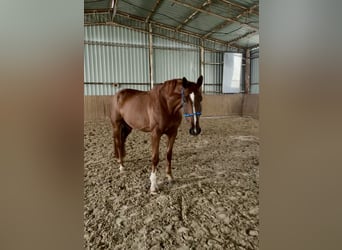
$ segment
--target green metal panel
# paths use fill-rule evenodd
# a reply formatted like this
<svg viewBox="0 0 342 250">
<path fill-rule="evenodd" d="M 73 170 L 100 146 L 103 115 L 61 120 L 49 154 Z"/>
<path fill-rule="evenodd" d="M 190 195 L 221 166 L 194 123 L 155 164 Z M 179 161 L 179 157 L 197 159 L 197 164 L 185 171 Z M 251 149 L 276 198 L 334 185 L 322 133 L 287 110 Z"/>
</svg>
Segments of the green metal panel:
<svg viewBox="0 0 342 250">
<path fill-rule="evenodd" d="M 85 95 L 109 95 L 114 93 L 119 89 L 109 85 L 112 83 L 130 83 L 129 87 L 139 89 L 147 89 L 141 83 L 149 84 L 148 40 L 147 34 L 120 27 L 108 26 L 98 25 L 100 26 L 85 26 L 85 33 L 84 58 L 84 83 L 101 83 L 99 84 L 85 84 Z"/>
<path fill-rule="evenodd" d="M 182 50 L 184 51 L 175 50 L 155 49 L 154 51 L 155 57 L 154 55 L 155 61 L 155 83 L 161 83 L 166 80 L 185 77 L 189 80 L 194 81 L 199 77 L 200 73 L 199 55 L 199 51 L 190 51 Z"/>
</svg>

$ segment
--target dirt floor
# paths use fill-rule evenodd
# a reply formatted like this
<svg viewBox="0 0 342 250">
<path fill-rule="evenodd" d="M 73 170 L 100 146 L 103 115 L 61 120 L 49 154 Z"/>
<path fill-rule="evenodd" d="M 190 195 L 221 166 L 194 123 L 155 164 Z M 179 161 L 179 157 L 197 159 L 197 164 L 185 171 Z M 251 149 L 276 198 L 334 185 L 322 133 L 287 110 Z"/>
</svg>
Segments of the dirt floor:
<svg viewBox="0 0 342 250">
<path fill-rule="evenodd" d="M 179 129 L 173 152 L 173 174 L 175 181 L 172 185 L 168 184 L 164 171 L 166 164 L 166 136 L 162 137 L 160 149 L 160 166 L 158 172 L 159 193 L 153 196 L 149 192 L 150 181 L 149 181 L 151 161 L 150 134 L 137 131 L 133 131 L 128 137 L 126 145 L 125 172 L 120 174 L 118 165 L 113 157 L 112 129 L 109 120 L 98 122 L 85 122 L 84 133 L 85 160 L 84 187 L 85 192 L 84 201 L 84 249 L 258 249 L 259 205 L 258 199 L 259 189 L 259 153 L 258 120 L 245 117 L 228 117 L 224 118 L 201 118 L 202 133 L 197 138 L 188 133 L 188 125 L 184 120 Z"/>
</svg>

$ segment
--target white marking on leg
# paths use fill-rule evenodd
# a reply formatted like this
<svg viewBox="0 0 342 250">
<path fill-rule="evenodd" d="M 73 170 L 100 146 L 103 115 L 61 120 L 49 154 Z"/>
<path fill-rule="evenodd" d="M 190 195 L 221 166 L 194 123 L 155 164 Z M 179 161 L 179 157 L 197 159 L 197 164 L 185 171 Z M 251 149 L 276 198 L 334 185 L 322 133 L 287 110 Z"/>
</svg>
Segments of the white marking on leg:
<svg viewBox="0 0 342 250">
<path fill-rule="evenodd" d="M 151 185 L 150 189 L 151 193 L 155 193 L 157 190 L 157 179 L 156 172 L 151 172 L 151 173 L 150 177 Z"/>
<path fill-rule="evenodd" d="M 173 179 L 173 178 L 170 174 L 166 174 L 168 180 L 170 183 Z"/>
<path fill-rule="evenodd" d="M 194 128 L 194 132 L 197 133 L 196 125 L 197 121 L 197 119 L 195 107 L 195 95 L 196 94 L 192 93 L 190 94 L 190 98 L 192 102 L 193 115 L 194 119 L 194 126 L 195 124 Z"/>
<path fill-rule="evenodd" d="M 124 171 L 124 168 L 122 164 L 121 163 L 119 168 L 121 173 L 122 172 Z"/>
</svg>

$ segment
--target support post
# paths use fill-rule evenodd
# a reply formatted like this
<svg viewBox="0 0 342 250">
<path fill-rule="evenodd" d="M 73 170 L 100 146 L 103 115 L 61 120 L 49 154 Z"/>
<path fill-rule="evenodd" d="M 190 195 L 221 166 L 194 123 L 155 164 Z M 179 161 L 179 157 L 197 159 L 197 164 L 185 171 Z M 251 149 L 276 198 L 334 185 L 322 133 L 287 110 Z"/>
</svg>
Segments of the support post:
<svg viewBox="0 0 342 250">
<path fill-rule="evenodd" d="M 204 54 L 203 39 L 201 39 L 200 54 L 200 76 L 201 74 L 204 78 Z M 205 93 L 205 77 L 202 84 L 202 92 Z"/>
<path fill-rule="evenodd" d="M 111 22 L 113 22 L 117 11 L 117 6 L 118 0 L 112 0 L 111 2 L 111 6 L 110 6 L 112 10 L 112 13 Z"/>
<path fill-rule="evenodd" d="M 251 85 L 250 80 L 251 70 L 250 53 L 250 49 L 246 49 L 246 55 L 245 78 L 245 94 L 249 94 L 250 92 L 250 87 Z"/>
<path fill-rule="evenodd" d="M 153 58 L 153 42 L 152 29 L 152 25 L 153 24 L 149 23 L 149 68 L 150 84 L 150 88 L 152 89 L 154 85 L 154 70 L 153 72 L 154 67 Z"/>
</svg>

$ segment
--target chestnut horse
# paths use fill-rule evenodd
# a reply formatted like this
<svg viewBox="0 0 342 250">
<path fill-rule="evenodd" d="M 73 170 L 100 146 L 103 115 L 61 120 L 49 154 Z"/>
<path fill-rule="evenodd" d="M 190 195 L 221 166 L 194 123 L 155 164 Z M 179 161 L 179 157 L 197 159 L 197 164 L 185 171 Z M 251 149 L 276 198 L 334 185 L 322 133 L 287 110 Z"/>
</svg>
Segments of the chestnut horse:
<svg viewBox="0 0 342 250">
<path fill-rule="evenodd" d="M 159 161 L 159 146 L 161 135 L 166 134 L 168 138 L 167 153 L 167 161 L 166 174 L 170 182 L 173 180 L 171 169 L 172 150 L 182 118 L 181 109 L 187 120 L 191 125 L 189 133 L 194 136 L 200 134 L 199 117 L 201 114 L 201 100 L 202 102 L 201 87 L 204 78 L 200 76 L 196 83 L 188 81 L 184 76 L 183 79 L 175 79 L 167 81 L 162 84 L 154 86 L 150 91 L 141 91 L 130 89 L 125 89 L 118 92 L 113 98 L 111 110 L 111 121 L 113 128 L 114 148 L 114 152 L 120 166 L 120 171 L 124 171 L 123 160 L 125 153 L 125 142 L 127 137 L 133 129 L 135 129 L 146 132 L 151 132 L 152 158 L 152 169 L 150 177 L 151 184 L 150 190 L 153 195 L 157 190 L 157 179 L 156 172 Z"/>
</svg>

